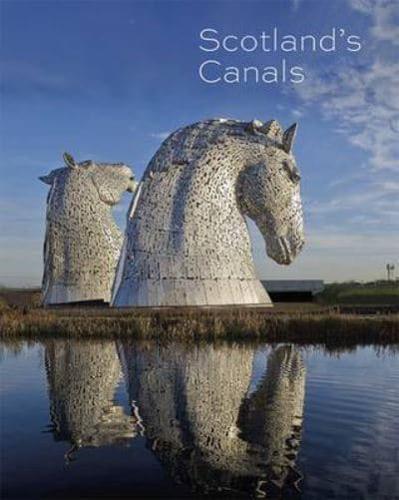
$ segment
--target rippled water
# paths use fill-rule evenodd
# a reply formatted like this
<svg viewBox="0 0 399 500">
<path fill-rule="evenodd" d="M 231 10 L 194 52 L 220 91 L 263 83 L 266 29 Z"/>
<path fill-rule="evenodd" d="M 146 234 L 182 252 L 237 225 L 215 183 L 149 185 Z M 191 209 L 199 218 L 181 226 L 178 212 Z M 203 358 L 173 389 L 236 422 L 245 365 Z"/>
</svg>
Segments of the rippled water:
<svg viewBox="0 0 399 500">
<path fill-rule="evenodd" d="M 399 498 L 399 359 L 394 350 L 379 351 L 374 348 L 359 348 L 351 352 L 328 353 L 320 349 L 280 345 L 203 344 L 194 346 L 172 343 L 167 344 L 100 341 L 54 340 L 40 344 L 3 346 L 1 353 L 1 436 L 3 497 L 8 498 L 135 497 L 190 498 L 207 494 L 227 497 L 392 499 Z"/>
</svg>

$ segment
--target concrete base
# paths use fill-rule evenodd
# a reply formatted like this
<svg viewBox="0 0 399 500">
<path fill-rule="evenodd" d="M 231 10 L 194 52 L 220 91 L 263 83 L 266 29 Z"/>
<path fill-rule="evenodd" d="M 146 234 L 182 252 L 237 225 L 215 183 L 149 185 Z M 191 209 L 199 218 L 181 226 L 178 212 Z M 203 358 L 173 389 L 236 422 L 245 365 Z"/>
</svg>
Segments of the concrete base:
<svg viewBox="0 0 399 500">
<path fill-rule="evenodd" d="M 272 307 L 272 303 L 268 294 L 259 280 L 212 280 L 208 279 L 202 280 L 176 279 L 149 280 L 133 281 L 126 285 L 120 287 L 112 303 L 113 307 L 149 307 L 172 306 L 224 306 L 235 305 Z"/>
<path fill-rule="evenodd" d="M 52 305 L 72 303 L 79 303 L 99 301 L 106 303 L 110 301 L 110 290 L 97 290 L 93 291 L 88 289 L 88 287 L 78 286 L 51 285 L 48 290 L 43 292 L 43 305 Z"/>
</svg>

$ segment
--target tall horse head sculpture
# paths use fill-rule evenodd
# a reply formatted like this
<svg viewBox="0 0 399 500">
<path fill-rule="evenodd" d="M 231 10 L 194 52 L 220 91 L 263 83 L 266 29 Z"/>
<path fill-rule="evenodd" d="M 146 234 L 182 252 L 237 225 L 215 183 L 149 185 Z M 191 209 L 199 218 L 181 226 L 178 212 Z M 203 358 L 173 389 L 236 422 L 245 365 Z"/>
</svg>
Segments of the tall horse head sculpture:
<svg viewBox="0 0 399 500">
<path fill-rule="evenodd" d="M 245 217 L 249 217 L 255 221 L 265 239 L 268 255 L 281 264 L 290 264 L 304 244 L 302 211 L 299 188 L 300 177 L 292 152 L 296 124 L 284 132 L 275 119 L 265 123 L 256 120 L 249 123 L 230 120 L 210 120 L 197 123 L 178 130 L 166 139 L 150 162 L 145 172 L 127 225 L 124 256 L 120 269 L 120 278 L 113 297 L 113 306 L 149 306 L 255 304 L 271 305 L 271 301 L 256 275 L 251 249 L 251 244 Z"/>
</svg>

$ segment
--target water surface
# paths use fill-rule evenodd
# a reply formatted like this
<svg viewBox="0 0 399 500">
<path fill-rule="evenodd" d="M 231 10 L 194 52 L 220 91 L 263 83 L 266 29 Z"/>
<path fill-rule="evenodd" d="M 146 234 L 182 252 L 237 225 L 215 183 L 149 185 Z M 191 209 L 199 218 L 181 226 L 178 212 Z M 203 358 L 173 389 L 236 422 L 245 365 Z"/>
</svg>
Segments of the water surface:
<svg viewBox="0 0 399 500">
<path fill-rule="evenodd" d="M 188 498 L 206 495 L 225 497 L 390 499 L 399 498 L 399 359 L 395 351 L 361 347 L 349 352 L 327 352 L 322 349 L 289 345 L 247 345 L 227 343 L 191 345 L 176 343 L 158 344 L 154 342 L 53 340 L 34 344 L 6 344 L 1 350 L 1 432 L 3 497 L 8 498 L 133 497 Z"/>
</svg>

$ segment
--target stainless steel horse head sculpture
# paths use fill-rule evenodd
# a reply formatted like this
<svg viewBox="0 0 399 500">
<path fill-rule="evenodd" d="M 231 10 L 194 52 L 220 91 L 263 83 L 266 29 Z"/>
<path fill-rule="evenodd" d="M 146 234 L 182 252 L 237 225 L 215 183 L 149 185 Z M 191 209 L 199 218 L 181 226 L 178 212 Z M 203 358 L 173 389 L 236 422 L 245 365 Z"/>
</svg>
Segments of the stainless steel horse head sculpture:
<svg viewBox="0 0 399 500">
<path fill-rule="evenodd" d="M 96 163 L 92 161 L 76 162 L 71 155 L 66 153 L 63 158 L 67 166 L 52 171 L 39 179 L 51 186 L 47 199 L 46 232 L 44 248 L 44 270 L 42 288 L 44 305 L 88 301 L 102 301 L 109 302 L 114 275 L 122 244 L 122 234 L 115 222 L 111 212 L 112 207 L 119 202 L 124 191 L 133 191 L 136 186 L 132 171 L 127 165 L 120 163 L 116 164 Z"/>
<path fill-rule="evenodd" d="M 253 219 L 264 237 L 268 255 L 280 264 L 290 264 L 304 244 L 302 209 L 300 195 L 300 177 L 292 151 L 296 128 L 296 124 L 284 131 L 275 119 L 265 123 L 256 120 L 249 123 L 224 119 L 200 122 L 177 130 L 165 140 L 147 167 L 133 203 L 127 227 L 124 252 L 120 264 L 118 283 L 114 289 L 113 306 L 149 306 L 253 304 L 271 305 L 270 299 L 256 275 L 245 216 Z"/>
<path fill-rule="evenodd" d="M 271 305 L 270 298 L 256 276 L 245 215 L 254 220 L 264 237 L 268 255 L 281 264 L 290 264 L 304 244 L 302 212 L 299 188 L 300 177 L 292 152 L 296 124 L 284 131 L 275 120 L 264 123 L 256 120 L 249 123 L 230 120 L 209 120 L 184 127 L 171 134 L 163 143 L 147 167 L 140 185 L 126 231 L 126 245 L 118 285 L 114 291 L 113 306 L 166 306 L 185 305 L 258 304 Z"/>
</svg>

